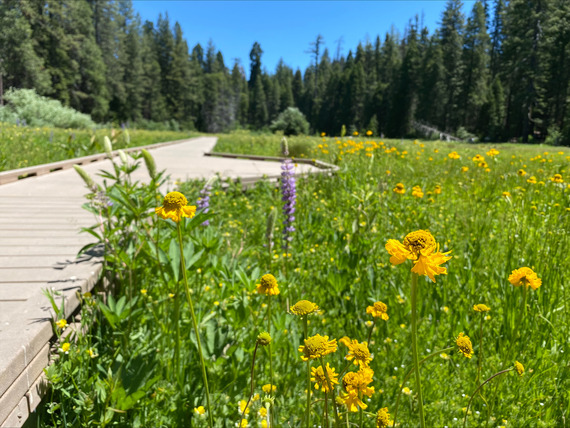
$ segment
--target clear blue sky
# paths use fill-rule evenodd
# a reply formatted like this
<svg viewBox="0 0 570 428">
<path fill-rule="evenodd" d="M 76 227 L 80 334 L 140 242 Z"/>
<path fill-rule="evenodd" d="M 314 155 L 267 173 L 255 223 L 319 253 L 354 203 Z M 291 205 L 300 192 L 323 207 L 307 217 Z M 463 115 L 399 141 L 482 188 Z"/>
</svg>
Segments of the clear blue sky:
<svg viewBox="0 0 570 428">
<path fill-rule="evenodd" d="M 437 27 L 446 4 L 445 0 L 431 1 L 386 1 L 191 1 L 176 1 L 134 0 L 132 4 L 143 20 L 155 22 L 159 14 L 167 12 L 172 25 L 178 20 L 191 50 L 199 42 L 205 50 L 209 40 L 222 52 L 227 67 L 232 67 L 235 58 L 239 58 L 245 70 L 249 74 L 249 53 L 254 42 L 259 42 L 263 51 L 262 66 L 272 74 L 280 58 L 293 69 L 299 68 L 303 71 L 310 64 L 309 45 L 320 33 L 324 38 L 324 47 L 328 48 L 331 57 L 335 57 L 338 41 L 342 38 L 342 55 L 355 50 L 359 42 L 365 42 L 368 38 L 373 42 L 378 34 L 383 41 L 385 33 L 393 27 L 402 34 L 408 22 L 417 14 L 432 33 Z M 469 15 L 475 1 L 464 0 L 463 14 Z"/>
</svg>

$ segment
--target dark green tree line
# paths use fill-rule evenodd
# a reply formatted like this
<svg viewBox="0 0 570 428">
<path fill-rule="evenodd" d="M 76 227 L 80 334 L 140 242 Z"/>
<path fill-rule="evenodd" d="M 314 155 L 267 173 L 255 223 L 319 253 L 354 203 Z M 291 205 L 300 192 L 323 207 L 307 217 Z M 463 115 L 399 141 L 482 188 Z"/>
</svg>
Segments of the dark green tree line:
<svg viewBox="0 0 570 428">
<path fill-rule="evenodd" d="M 280 113 L 295 106 L 307 117 L 312 131 L 338 135 L 343 124 L 348 130 L 371 131 L 390 137 L 413 136 L 416 122 L 426 123 L 446 132 L 466 131 L 488 140 L 542 140 L 550 134 L 563 136 L 560 141 L 570 144 L 569 84 L 570 80 L 570 3 L 566 0 L 479 0 L 465 13 L 461 0 L 448 0 L 437 28 L 431 33 L 414 17 L 400 35 L 394 28 L 387 34 L 363 42 L 342 56 L 339 40 L 332 59 L 323 37 L 319 34 L 308 45 L 309 67 L 293 70 L 282 59 L 272 73 L 263 67 L 263 48 L 257 41 L 251 48 L 248 64 L 235 63 L 228 65 L 211 40 L 205 48 L 198 44 L 190 47 L 178 22 L 172 22 L 167 14 L 158 16 L 156 22 L 141 22 L 130 1 L 108 0 L 0 0 L 0 93 L 10 88 L 32 88 L 42 95 L 55 98 L 99 121 L 130 122 L 143 126 L 165 121 L 187 128 L 218 132 L 240 127 L 256 129 L 268 128 Z"/>
</svg>

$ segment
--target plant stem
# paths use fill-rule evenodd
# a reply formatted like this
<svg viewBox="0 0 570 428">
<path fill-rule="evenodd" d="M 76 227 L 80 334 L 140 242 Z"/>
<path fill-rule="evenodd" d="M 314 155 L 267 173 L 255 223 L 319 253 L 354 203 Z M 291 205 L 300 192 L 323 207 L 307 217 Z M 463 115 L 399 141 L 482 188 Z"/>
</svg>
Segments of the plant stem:
<svg viewBox="0 0 570 428">
<path fill-rule="evenodd" d="M 267 331 L 271 336 L 271 296 L 267 295 L 268 304 L 267 315 Z M 273 388 L 274 383 L 273 376 L 272 355 L 271 343 L 270 342 L 268 346 L 269 354 L 270 376 L 271 391 Z"/>
<path fill-rule="evenodd" d="M 328 386 L 328 388 L 332 395 L 332 400 L 335 418 L 335 425 L 336 427 L 340 427 L 340 421 L 338 413 L 337 406 L 333 390 L 332 383 L 330 380 L 328 372 L 324 363 L 324 360 L 322 356 L 320 359 L 322 368 L 326 378 Z M 325 407 L 326 405 L 327 400 L 325 399 Z M 325 392 L 325 396 L 326 398 L 326 390 Z M 327 425 L 328 427 L 328 422 Z"/>
<path fill-rule="evenodd" d="M 414 366 L 413 368 L 408 371 L 408 372 L 405 376 L 403 381 L 399 388 L 399 390 L 394 413 L 394 421 L 392 426 L 396 426 L 396 423 L 399 405 L 400 399 L 402 393 L 402 389 L 406 383 L 410 376 L 415 370 Z M 442 350 L 436 351 L 423 358 L 419 363 L 419 365 L 423 364 L 426 361 L 434 356 L 454 349 L 453 347 L 449 347 Z"/>
<path fill-rule="evenodd" d="M 419 366 L 417 346 L 417 314 L 416 309 L 417 305 L 418 279 L 418 275 L 412 272 L 411 306 L 412 314 L 411 312 L 412 335 L 412 350 L 415 373 L 417 394 L 418 394 L 418 405 L 420 421 L 420 427 L 425 428 L 425 423 L 421 385 L 421 380 Z"/>
<path fill-rule="evenodd" d="M 477 393 L 483 386 L 489 382 L 494 378 L 500 375 L 511 371 L 515 369 L 512 366 L 511 368 L 503 370 L 493 375 L 485 381 L 480 385 L 479 385 L 471 396 L 467 406 L 464 418 L 463 424 L 463 428 L 465 428 L 468 414 L 471 403 L 473 399 Z"/>
<path fill-rule="evenodd" d="M 206 397 L 209 421 L 210 428 L 213 428 L 213 416 L 210 401 L 208 382 L 204 359 L 203 356 L 199 331 L 189 288 L 185 263 L 182 234 L 180 223 L 177 223 L 180 253 L 181 266 L 183 274 L 186 296 L 190 309 L 193 326 L 196 336 L 203 380 L 206 393 Z"/>
<path fill-rule="evenodd" d="M 250 394 L 248 400 L 240 418 L 239 424 L 244 419 L 245 413 L 248 407 L 253 395 L 254 391 L 254 371 L 256 355 L 258 347 L 258 343 L 256 340 L 256 343 L 253 355 L 252 362 L 251 371 Z"/>
<path fill-rule="evenodd" d="M 367 346 L 369 347 L 371 338 L 376 322 L 376 318 L 374 318 L 373 321 L 373 323 L 370 329 L 368 336 L 367 342 Z"/>
<path fill-rule="evenodd" d="M 479 346 L 478 365 L 478 369 L 477 373 L 476 384 L 480 383 L 479 382 L 481 370 L 483 355 L 483 349 L 482 345 L 483 339 L 483 323 L 484 317 L 483 312 L 481 312 L 480 325 L 480 341 Z"/>
<path fill-rule="evenodd" d="M 310 418 L 311 396 L 311 382 L 310 378 L 311 378 L 310 362 L 308 359 L 307 364 L 307 394 L 306 417 L 306 424 L 307 428 L 310 428 Z M 308 317 L 304 315 L 303 319 L 304 331 L 304 337 L 306 341 L 308 334 Z"/>
</svg>

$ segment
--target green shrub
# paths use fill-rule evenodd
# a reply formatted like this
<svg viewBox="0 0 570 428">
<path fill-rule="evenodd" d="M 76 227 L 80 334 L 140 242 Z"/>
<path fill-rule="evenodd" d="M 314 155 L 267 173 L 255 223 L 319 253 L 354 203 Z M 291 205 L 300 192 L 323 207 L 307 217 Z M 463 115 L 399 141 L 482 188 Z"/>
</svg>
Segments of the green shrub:
<svg viewBox="0 0 570 428">
<path fill-rule="evenodd" d="M 1 109 L 0 116 L 1 121 L 13 123 L 17 120 L 25 120 L 27 125 L 35 127 L 45 127 L 68 128 L 83 129 L 96 127 L 96 125 L 89 115 L 81 113 L 71 108 L 63 106 L 60 101 L 51 99 L 37 95 L 34 89 L 11 89 L 5 93 L 4 99 L 8 102 L 7 106 Z"/>
<path fill-rule="evenodd" d="M 307 134 L 309 129 L 309 124 L 302 112 L 300 112 L 298 108 L 290 107 L 278 115 L 278 118 L 272 122 L 270 128 L 272 132 L 281 131 L 287 136 L 294 135 Z"/>
</svg>

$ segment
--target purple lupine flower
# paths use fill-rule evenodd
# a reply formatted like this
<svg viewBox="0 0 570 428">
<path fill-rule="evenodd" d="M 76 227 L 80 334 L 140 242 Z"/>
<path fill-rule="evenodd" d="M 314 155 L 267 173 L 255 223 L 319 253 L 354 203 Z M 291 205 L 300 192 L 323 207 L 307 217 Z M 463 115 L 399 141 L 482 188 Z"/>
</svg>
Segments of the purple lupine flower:
<svg viewBox="0 0 570 428">
<path fill-rule="evenodd" d="M 283 221 L 283 242 L 284 240 L 283 248 L 287 249 L 293 238 L 292 234 L 295 230 L 293 224 L 295 220 L 296 190 L 296 180 L 294 174 L 294 165 L 292 159 L 285 159 L 282 163 L 281 167 L 282 171 L 281 178 L 282 201 L 284 202 L 283 209 L 283 213 L 285 218 Z"/>
<path fill-rule="evenodd" d="M 212 186 L 208 183 L 199 191 L 200 198 L 197 202 L 197 208 L 201 210 L 205 213 L 209 213 L 210 199 Z M 211 223 L 207 220 L 202 223 L 203 226 L 207 226 Z"/>
</svg>

